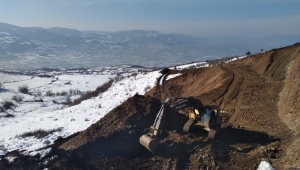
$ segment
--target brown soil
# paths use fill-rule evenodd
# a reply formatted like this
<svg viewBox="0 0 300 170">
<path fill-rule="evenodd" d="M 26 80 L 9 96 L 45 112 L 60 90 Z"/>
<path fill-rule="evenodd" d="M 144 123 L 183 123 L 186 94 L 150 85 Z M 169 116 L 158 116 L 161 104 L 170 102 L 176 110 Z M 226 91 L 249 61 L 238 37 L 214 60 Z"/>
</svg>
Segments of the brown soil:
<svg viewBox="0 0 300 170">
<path fill-rule="evenodd" d="M 103 118 L 84 131 L 65 139 L 58 140 L 49 156 L 41 160 L 20 155 L 16 152 L 8 153 L 20 157 L 13 163 L 9 163 L 2 158 L 0 166 L 6 169 L 134 169 L 247 169 L 257 169 L 259 163 L 263 160 L 269 161 L 277 169 L 300 169 L 300 135 L 299 131 L 300 127 L 300 43 L 287 47 L 273 50 L 252 56 L 230 63 L 207 68 L 194 69 L 182 71 L 182 75 L 167 81 L 168 74 L 177 73 L 173 70 L 169 70 L 160 79 L 163 85 L 158 82 L 157 87 L 148 92 L 145 96 L 135 95 L 111 111 Z M 207 131 L 195 130 L 189 134 L 182 133 L 182 127 L 188 119 L 184 114 L 171 114 L 166 117 L 162 130 L 162 137 L 158 147 L 158 152 L 154 155 L 139 144 L 138 137 L 148 132 L 160 107 L 161 102 L 167 96 L 180 96 L 184 97 L 193 96 L 201 100 L 204 105 L 217 105 L 233 114 L 229 122 L 223 125 L 217 133 L 214 141 L 206 141 Z M 48 160 L 47 165 L 44 161 Z"/>
</svg>

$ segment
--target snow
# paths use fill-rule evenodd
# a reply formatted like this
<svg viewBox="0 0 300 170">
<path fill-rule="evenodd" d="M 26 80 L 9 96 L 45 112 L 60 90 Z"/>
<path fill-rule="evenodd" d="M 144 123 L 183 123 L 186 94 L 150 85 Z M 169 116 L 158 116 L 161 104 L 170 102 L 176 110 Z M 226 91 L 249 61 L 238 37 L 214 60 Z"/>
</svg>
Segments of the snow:
<svg viewBox="0 0 300 170">
<path fill-rule="evenodd" d="M 7 159 L 9 163 L 15 162 L 13 161 L 18 157 L 7 157 L 4 159 Z"/>
<path fill-rule="evenodd" d="M 4 148 L 0 148 L 0 155 L 5 155 L 7 152 Z"/>
<path fill-rule="evenodd" d="M 271 165 L 270 163 L 266 161 L 262 161 L 259 166 L 257 170 L 275 170 Z"/>
<path fill-rule="evenodd" d="M 108 79 L 114 77 L 114 75 L 62 75 L 51 78 L 32 76 L 13 75 L 7 76 L 7 74 L 0 73 L 0 79 L 2 82 L 4 87 L 5 87 L 10 90 L 17 91 L 20 86 L 26 85 L 28 86 L 30 90 L 39 90 L 43 92 L 50 90 L 53 92 L 58 92 L 67 91 L 71 89 L 79 89 L 83 91 L 93 90 L 101 84 L 105 83 Z"/>
<path fill-rule="evenodd" d="M 31 76 L 19 75 L 13 75 L 2 73 L 0 73 L 0 79 L 2 83 L 9 83 L 23 81 L 25 80 L 29 80 L 33 77 Z"/>
<path fill-rule="evenodd" d="M 52 150 L 52 148 L 49 148 L 44 150 L 31 152 L 32 153 L 29 155 L 34 156 L 37 154 L 40 154 L 40 158 L 42 158 L 50 154 Z"/>
<path fill-rule="evenodd" d="M 209 67 L 209 64 L 206 62 L 197 62 L 193 63 L 181 65 L 176 66 L 176 69 L 180 70 L 185 69 L 193 68 L 194 66 L 194 68 L 205 67 Z M 170 69 L 175 69 L 175 67 L 170 67 Z"/>
<path fill-rule="evenodd" d="M 161 75 L 158 71 L 151 72 L 128 77 L 114 83 L 112 87 L 107 91 L 96 97 L 82 102 L 78 105 L 61 109 L 62 105 L 52 103 L 50 98 L 41 103 L 30 102 L 19 106 L 15 108 L 15 112 L 11 111 L 15 117 L 9 118 L 4 117 L 0 118 L 0 142 L 2 146 L 0 149 L 0 153 L 5 154 L 4 150 L 8 151 L 17 150 L 22 150 L 23 155 L 24 154 L 34 155 L 38 153 L 42 155 L 44 151 L 37 152 L 38 149 L 46 147 L 54 142 L 58 137 L 67 137 L 79 131 L 83 131 L 91 125 L 100 119 L 111 110 L 129 98 L 137 93 L 140 94 L 144 94 L 148 86 L 153 87 L 157 78 Z M 23 138 L 19 135 L 37 130 L 42 130 L 49 131 L 49 130 L 61 128 L 61 130 L 52 133 L 44 137 L 39 139 L 33 136 Z M 22 82 L 28 83 L 28 86 L 37 86 L 37 81 L 21 77 Z M 4 83 L 5 87 L 9 84 L 12 89 L 14 90 L 21 84 L 17 81 L 13 83 Z M 67 77 L 74 81 L 78 80 L 84 76 L 79 76 L 79 78 L 73 77 Z M 64 76 L 60 76 L 61 80 L 65 80 Z M 42 80 L 47 78 L 36 78 Z M 94 82 L 90 81 L 93 85 L 97 80 Z M 93 77 L 84 77 L 89 79 Z M 6 92 L 9 93 L 17 93 L 15 92 Z M 87 82 L 85 80 L 80 82 Z M 84 89 L 87 87 L 81 87 Z"/>
<path fill-rule="evenodd" d="M 10 33 L 4 32 L 0 32 L 0 36 L 1 34 L 4 35 L 12 35 Z"/>
<path fill-rule="evenodd" d="M 168 80 L 172 79 L 181 75 L 179 72 L 178 74 L 174 74 L 170 75 L 165 79 Z"/>
<path fill-rule="evenodd" d="M 240 59 L 247 57 L 247 55 L 239 57 L 236 57 L 234 58 L 225 62 L 226 63 L 232 62 L 237 60 Z"/>
<path fill-rule="evenodd" d="M 3 45 L 10 44 L 16 42 L 16 40 L 20 39 L 19 38 L 12 35 L 6 32 L 0 32 L 0 45 L 5 44 Z"/>
</svg>

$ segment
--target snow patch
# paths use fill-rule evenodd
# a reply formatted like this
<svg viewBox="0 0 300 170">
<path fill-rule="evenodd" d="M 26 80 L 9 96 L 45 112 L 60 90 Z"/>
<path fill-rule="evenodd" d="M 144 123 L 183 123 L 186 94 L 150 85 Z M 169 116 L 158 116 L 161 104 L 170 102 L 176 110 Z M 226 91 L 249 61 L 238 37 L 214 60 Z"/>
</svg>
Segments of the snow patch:
<svg viewBox="0 0 300 170">
<path fill-rule="evenodd" d="M 29 154 L 30 156 L 34 156 L 38 154 L 40 155 L 40 159 L 41 159 L 50 154 L 52 150 L 52 148 L 47 148 L 49 149 L 46 149 L 38 151 L 34 151 Z"/>
<path fill-rule="evenodd" d="M 247 57 L 247 55 L 239 57 L 237 57 L 232 59 L 225 62 L 226 63 L 232 62 L 237 60 L 240 59 Z"/>
<path fill-rule="evenodd" d="M 176 74 L 173 74 L 168 76 L 166 80 L 168 80 L 172 79 L 181 75 L 180 73 Z"/>
<path fill-rule="evenodd" d="M 9 163 L 15 162 L 13 161 L 18 157 L 7 156 L 9 157 L 5 157 L 5 159 L 7 159 Z"/>
<path fill-rule="evenodd" d="M 266 161 L 262 161 L 259 166 L 257 170 L 275 170 L 271 165 L 270 163 Z"/>
<path fill-rule="evenodd" d="M 1 149 L 0 147 L 0 155 L 4 155 L 8 152 L 4 149 Z"/>
<path fill-rule="evenodd" d="M 206 62 L 196 62 L 194 63 L 187 64 L 181 65 L 179 65 L 175 67 L 170 67 L 170 69 L 175 69 L 175 68 L 179 70 L 194 68 L 207 67 L 209 67 L 209 64 Z"/>
</svg>

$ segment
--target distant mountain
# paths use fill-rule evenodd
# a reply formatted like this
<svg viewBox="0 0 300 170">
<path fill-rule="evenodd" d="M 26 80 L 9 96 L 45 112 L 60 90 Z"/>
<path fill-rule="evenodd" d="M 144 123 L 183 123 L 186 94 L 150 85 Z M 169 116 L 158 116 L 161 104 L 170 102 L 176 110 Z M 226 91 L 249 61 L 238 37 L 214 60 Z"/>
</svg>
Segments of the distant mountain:
<svg viewBox="0 0 300 170">
<path fill-rule="evenodd" d="M 70 45 L 77 45 L 80 43 L 74 39 L 65 35 L 57 34 L 59 33 L 52 32 L 40 27 L 19 27 L 8 24 L 2 23 L 0 23 L 0 53 L 6 52 L 13 53 L 27 52 L 35 49 L 42 44 L 47 44 Z"/>
<path fill-rule="evenodd" d="M 50 28 L 46 30 L 53 33 L 55 33 L 67 36 L 79 36 L 83 33 L 75 29 L 64 28 L 56 27 L 52 27 L 54 28 Z"/>
<path fill-rule="evenodd" d="M 160 66 L 166 66 L 193 61 L 200 61 L 228 56 L 239 55 L 243 55 L 248 51 L 255 52 L 259 52 L 261 48 L 267 50 L 271 47 L 277 47 L 292 44 L 299 41 L 299 35 L 293 36 L 278 36 L 258 38 L 240 37 L 204 38 L 179 34 L 164 34 L 157 31 L 147 30 L 136 30 L 113 32 L 89 31 L 79 31 L 75 29 L 63 28 L 55 27 L 47 29 L 39 27 L 20 27 L 0 22 L 0 69 L 30 69 L 46 67 L 60 68 L 61 67 L 86 67 L 118 65 L 123 63 L 149 67 Z"/>
</svg>

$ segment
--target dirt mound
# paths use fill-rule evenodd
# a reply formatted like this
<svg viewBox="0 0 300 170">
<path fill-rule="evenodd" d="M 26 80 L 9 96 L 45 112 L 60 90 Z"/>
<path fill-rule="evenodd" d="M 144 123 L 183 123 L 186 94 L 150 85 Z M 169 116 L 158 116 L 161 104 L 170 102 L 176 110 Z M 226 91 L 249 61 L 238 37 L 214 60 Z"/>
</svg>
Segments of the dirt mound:
<svg viewBox="0 0 300 170">
<path fill-rule="evenodd" d="M 256 169 L 262 160 L 268 160 L 278 169 L 295 169 L 300 166 L 299 158 L 300 148 L 299 117 L 300 87 L 300 43 L 285 48 L 277 49 L 245 58 L 234 62 L 208 68 L 193 69 L 185 71 L 181 71 L 182 75 L 166 81 L 168 75 L 179 71 L 168 70 L 157 82 L 157 87 L 153 89 L 144 96 L 136 95 L 124 102 L 86 130 L 71 137 L 57 141 L 50 155 L 42 161 L 48 160 L 48 164 L 43 164 L 33 158 L 23 157 L 21 161 L 10 164 L 2 161 L 0 166 L 10 169 L 17 167 L 60 169 Z M 214 141 L 206 141 L 207 132 L 200 130 L 194 129 L 192 133 L 187 134 L 182 132 L 182 127 L 188 118 L 185 114 L 176 113 L 167 115 L 161 132 L 162 136 L 155 156 L 139 144 L 138 140 L 141 135 L 147 133 L 153 122 L 163 100 L 167 96 L 173 97 L 180 96 L 184 97 L 193 96 L 201 100 L 204 105 L 217 105 L 233 114 L 229 122 L 223 125 L 217 133 Z M 26 165 L 25 161 L 31 162 Z M 34 167 L 32 162 L 36 163 Z"/>
</svg>

